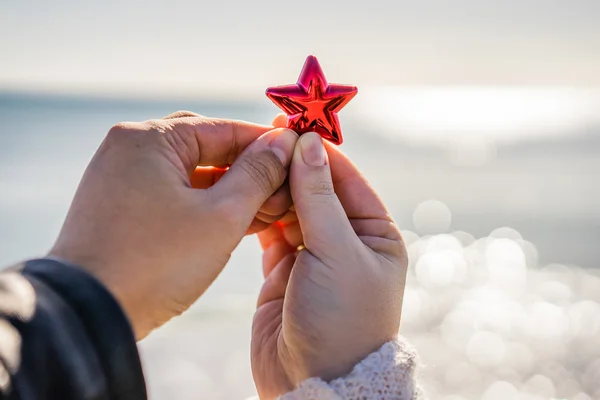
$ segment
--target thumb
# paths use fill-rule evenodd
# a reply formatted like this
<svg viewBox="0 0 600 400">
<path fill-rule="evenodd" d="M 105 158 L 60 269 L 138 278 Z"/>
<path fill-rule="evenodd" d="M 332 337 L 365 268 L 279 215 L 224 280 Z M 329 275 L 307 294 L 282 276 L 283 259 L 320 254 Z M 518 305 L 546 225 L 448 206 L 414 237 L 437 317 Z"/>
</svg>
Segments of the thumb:
<svg viewBox="0 0 600 400">
<path fill-rule="evenodd" d="M 236 214 L 241 213 L 243 217 L 248 217 L 248 224 L 262 205 L 284 182 L 287 175 L 288 168 L 298 136 L 293 130 L 279 128 L 265 133 L 248 146 L 219 181 L 209 189 L 218 201 L 227 204 Z"/>
<path fill-rule="evenodd" d="M 290 188 L 301 230 L 303 234 L 304 246 L 314 255 L 322 260 L 336 256 L 355 246 L 358 239 L 352 227 L 344 209 L 335 193 L 327 154 L 321 138 L 316 132 L 302 134 L 295 148 L 290 171 Z"/>
</svg>

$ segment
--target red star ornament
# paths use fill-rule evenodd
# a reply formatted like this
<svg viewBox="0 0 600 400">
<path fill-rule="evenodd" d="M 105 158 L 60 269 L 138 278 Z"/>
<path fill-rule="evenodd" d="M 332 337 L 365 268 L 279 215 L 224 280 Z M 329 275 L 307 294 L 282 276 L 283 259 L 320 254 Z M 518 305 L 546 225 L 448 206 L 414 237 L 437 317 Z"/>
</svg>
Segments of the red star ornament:
<svg viewBox="0 0 600 400">
<path fill-rule="evenodd" d="M 306 60 L 296 85 L 290 85 L 271 87 L 266 90 L 266 95 L 280 108 L 288 115 L 286 126 L 300 134 L 308 132 L 315 132 L 336 145 L 340 145 L 343 141 L 339 120 L 337 114 L 358 92 L 357 87 L 348 85 L 328 84 L 321 67 L 316 57 L 309 55 Z"/>
</svg>

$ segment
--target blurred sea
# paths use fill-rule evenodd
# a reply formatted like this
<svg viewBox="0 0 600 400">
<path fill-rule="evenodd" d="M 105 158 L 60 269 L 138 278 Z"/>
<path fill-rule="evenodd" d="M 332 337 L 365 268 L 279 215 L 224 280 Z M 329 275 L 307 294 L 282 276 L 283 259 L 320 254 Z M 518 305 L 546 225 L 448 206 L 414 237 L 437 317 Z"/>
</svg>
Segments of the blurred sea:
<svg viewBox="0 0 600 400">
<path fill-rule="evenodd" d="M 598 268 L 600 217 L 600 91 L 487 90 L 482 91 L 417 89 L 365 91 L 340 114 L 346 140 L 343 147 L 379 192 L 404 231 L 411 258 L 401 331 L 418 349 L 425 365 L 423 379 L 432 398 L 448 400 L 563 399 L 600 399 L 600 273 Z M 184 108 L 208 116 L 241 119 L 268 124 L 278 110 L 265 99 L 225 101 L 146 99 L 116 99 L 0 92 L 0 265 L 43 254 L 53 244 L 85 166 L 110 127 L 117 122 L 156 118 Z M 256 238 L 246 238 L 219 279 L 190 311 L 161 328 L 140 344 L 152 399 L 244 399 L 254 394 L 249 361 L 250 326 L 256 297 L 261 283 L 260 255 Z"/>
</svg>

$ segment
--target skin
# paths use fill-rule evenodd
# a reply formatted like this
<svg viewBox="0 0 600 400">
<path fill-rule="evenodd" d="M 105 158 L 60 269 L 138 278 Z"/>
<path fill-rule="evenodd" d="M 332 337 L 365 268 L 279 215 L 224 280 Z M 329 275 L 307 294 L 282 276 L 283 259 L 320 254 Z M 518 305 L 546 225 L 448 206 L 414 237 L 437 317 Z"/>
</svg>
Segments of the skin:
<svg viewBox="0 0 600 400">
<path fill-rule="evenodd" d="M 299 137 L 290 130 L 241 122 L 207 118 L 181 111 L 164 118 L 140 123 L 121 123 L 111 129 L 86 170 L 51 255 L 78 264 L 98 278 L 114 294 L 128 316 L 138 340 L 188 308 L 206 290 L 226 264 L 233 250 L 245 235 L 257 232 L 262 246 L 265 281 L 259 295 L 252 333 L 252 369 L 260 399 L 271 399 L 289 391 L 306 378 L 319 377 L 328 380 L 347 374 L 358 361 L 398 335 L 407 262 L 405 249 L 397 226 L 373 189 L 346 156 L 312 132 Z M 283 126 L 286 116 L 278 116 L 272 125 Z"/>
<path fill-rule="evenodd" d="M 266 278 L 258 300 L 258 308 L 254 318 L 252 342 L 252 365 L 255 382 L 261 399 L 272 399 L 295 388 L 302 381 L 311 377 L 320 377 L 327 381 L 348 374 L 354 365 L 398 334 L 407 263 L 406 250 L 396 224 L 375 192 L 353 164 L 338 148 L 322 140 L 317 134 L 309 133 L 301 136 L 295 148 L 290 168 L 290 184 L 294 207 L 283 219 L 258 234 L 263 250 L 263 270 Z M 286 120 L 280 116 L 273 122 L 281 126 Z"/>
<path fill-rule="evenodd" d="M 179 112 L 166 118 L 138 123 L 121 123 L 111 129 L 87 168 L 77 191 L 58 239 L 50 255 L 82 266 L 107 286 L 121 304 L 129 318 L 138 339 L 184 311 L 201 296 L 218 275 L 245 234 L 259 229 L 278 219 L 291 205 L 289 191 L 282 187 L 297 137 L 293 131 L 240 122 L 205 118 L 192 113 Z M 209 167 L 232 164 L 226 174 L 219 168 Z"/>
</svg>

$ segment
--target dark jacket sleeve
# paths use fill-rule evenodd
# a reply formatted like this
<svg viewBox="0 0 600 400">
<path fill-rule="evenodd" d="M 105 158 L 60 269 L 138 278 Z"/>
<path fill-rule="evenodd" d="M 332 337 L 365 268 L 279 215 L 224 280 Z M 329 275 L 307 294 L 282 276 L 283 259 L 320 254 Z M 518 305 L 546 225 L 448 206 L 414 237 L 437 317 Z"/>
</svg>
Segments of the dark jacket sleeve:
<svg viewBox="0 0 600 400">
<path fill-rule="evenodd" d="M 124 400 L 146 400 L 146 389 L 134 335 L 126 316 L 114 298 L 96 279 L 75 266 L 48 259 L 30 260 L 19 266 L 0 273 L 0 399 L 45 400 L 63 399 Z"/>
</svg>

